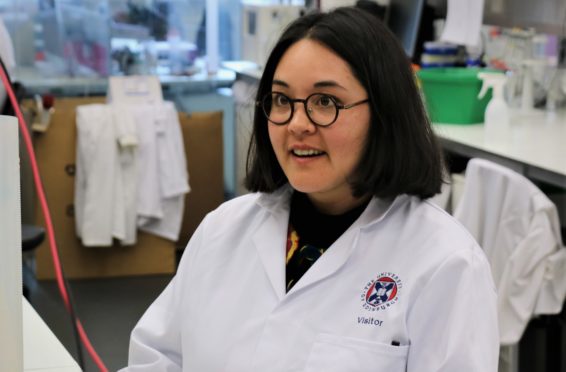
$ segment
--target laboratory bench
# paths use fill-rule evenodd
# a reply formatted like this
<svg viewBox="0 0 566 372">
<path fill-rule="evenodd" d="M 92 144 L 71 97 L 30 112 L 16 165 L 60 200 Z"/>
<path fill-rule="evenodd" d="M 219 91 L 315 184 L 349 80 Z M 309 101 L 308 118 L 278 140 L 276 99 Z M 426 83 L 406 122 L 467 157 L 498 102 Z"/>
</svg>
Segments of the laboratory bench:
<svg viewBox="0 0 566 372">
<path fill-rule="evenodd" d="M 540 110 L 532 110 L 528 112 L 523 112 L 518 109 L 512 109 L 508 131 L 502 138 L 496 139 L 487 137 L 484 124 L 467 125 L 434 123 L 434 129 L 439 138 L 444 149 L 451 152 L 468 158 L 479 157 L 487 159 L 508 167 L 535 181 L 541 181 L 560 188 L 566 188 L 566 110 L 551 112 Z"/>
</svg>

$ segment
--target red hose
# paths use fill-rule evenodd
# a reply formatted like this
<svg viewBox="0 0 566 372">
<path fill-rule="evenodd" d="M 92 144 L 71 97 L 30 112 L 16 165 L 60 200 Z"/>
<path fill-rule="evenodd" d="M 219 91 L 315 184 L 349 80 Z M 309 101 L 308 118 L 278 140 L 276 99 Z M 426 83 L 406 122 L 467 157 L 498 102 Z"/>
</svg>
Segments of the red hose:
<svg viewBox="0 0 566 372">
<path fill-rule="evenodd" d="M 16 113 L 21 131 L 30 160 L 35 186 L 40 203 L 46 226 L 47 234 L 55 271 L 58 286 L 60 294 L 68 311 L 70 312 L 70 307 L 69 296 L 65 287 L 58 250 L 55 239 L 54 231 L 51 216 L 41 180 L 39 171 L 30 135 L 28 129 L 8 77 L 3 68 L 0 68 L 0 76 L 5 87 L 11 103 Z M 75 320 L 79 333 L 80 338 L 85 348 L 101 372 L 108 372 L 108 370 L 99 356 L 96 352 L 86 334 L 78 317 Z"/>
</svg>

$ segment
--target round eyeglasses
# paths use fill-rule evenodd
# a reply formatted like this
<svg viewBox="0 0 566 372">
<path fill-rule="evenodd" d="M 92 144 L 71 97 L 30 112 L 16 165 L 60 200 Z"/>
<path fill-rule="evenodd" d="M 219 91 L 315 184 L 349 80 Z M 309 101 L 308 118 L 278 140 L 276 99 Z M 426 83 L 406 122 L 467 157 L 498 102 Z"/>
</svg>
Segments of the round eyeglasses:
<svg viewBox="0 0 566 372">
<path fill-rule="evenodd" d="M 255 102 L 257 106 L 261 106 L 267 119 L 274 124 L 279 125 L 284 125 L 290 122 L 294 114 L 296 101 L 303 103 L 307 116 L 312 123 L 319 126 L 329 126 L 337 120 L 340 110 L 350 109 L 351 108 L 370 101 L 367 99 L 346 105 L 338 103 L 333 96 L 321 93 L 315 93 L 310 95 L 304 99 L 292 99 L 283 93 L 277 92 L 271 92 L 266 95 L 262 101 Z"/>
</svg>

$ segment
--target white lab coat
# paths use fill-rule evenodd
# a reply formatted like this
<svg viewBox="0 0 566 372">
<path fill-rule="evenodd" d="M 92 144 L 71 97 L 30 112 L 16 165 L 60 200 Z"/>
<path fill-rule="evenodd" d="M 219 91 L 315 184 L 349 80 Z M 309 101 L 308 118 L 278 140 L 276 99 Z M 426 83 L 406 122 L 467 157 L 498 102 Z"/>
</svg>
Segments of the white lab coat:
<svg viewBox="0 0 566 372">
<path fill-rule="evenodd" d="M 136 123 L 140 142 L 138 154 L 138 188 L 137 203 L 138 227 L 142 230 L 174 241 L 178 239 L 182 222 L 184 207 L 185 194 L 190 191 L 183 138 L 177 112 L 172 102 L 142 106 L 138 105 L 131 105 L 128 112 Z"/>
<path fill-rule="evenodd" d="M 558 216 L 556 207 L 541 190 L 523 176 L 505 167 L 483 159 L 471 159 L 467 166 L 465 186 L 461 200 L 453 214 L 471 233 L 481 245 L 489 260 L 498 292 L 498 307 L 500 330 L 500 340 L 502 345 L 510 345 L 518 343 L 531 317 L 538 314 L 552 314 L 560 312 L 566 295 L 566 250 L 562 249 Z"/>
<path fill-rule="evenodd" d="M 135 134 L 114 119 L 114 112 L 110 106 L 99 104 L 77 106 L 77 166 L 75 182 L 75 211 L 76 231 L 85 246 L 111 246 L 114 238 L 119 239 L 124 245 L 134 244 L 136 239 L 135 200 L 132 196 L 136 196 L 135 174 Z"/>
<path fill-rule="evenodd" d="M 164 102 L 150 105 L 116 104 L 111 105 L 99 104 L 82 105 L 77 108 L 77 173 L 75 185 L 76 232 L 85 246 L 111 246 L 115 237 L 123 246 L 136 244 L 138 227 L 142 230 L 174 241 L 178 239 L 182 223 L 185 194 L 190 191 L 184 146 L 178 115 L 173 103 Z"/>
<path fill-rule="evenodd" d="M 404 195 L 389 203 L 374 198 L 359 218 L 314 264 L 289 292 L 285 293 L 285 249 L 289 214 L 290 188 L 284 187 L 273 194 L 249 194 L 229 201 L 207 216 L 193 236 L 182 258 L 177 275 L 144 315 L 132 332 L 128 367 L 124 371 L 247 372 L 354 372 L 359 371 L 390 372 L 452 372 L 456 371 L 493 372 L 497 370 L 498 338 L 495 291 L 486 257 L 473 239 L 452 217 L 431 203 Z M 374 280 L 379 279 L 390 287 L 379 291 L 382 303 L 374 308 L 372 301 Z"/>
</svg>

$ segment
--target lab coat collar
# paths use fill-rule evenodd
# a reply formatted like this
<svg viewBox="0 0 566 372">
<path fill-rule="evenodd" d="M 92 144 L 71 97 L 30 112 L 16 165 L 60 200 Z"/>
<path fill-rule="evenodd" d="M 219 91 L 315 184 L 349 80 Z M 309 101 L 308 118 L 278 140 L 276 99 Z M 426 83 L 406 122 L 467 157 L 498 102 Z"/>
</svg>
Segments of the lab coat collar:
<svg viewBox="0 0 566 372">
<path fill-rule="evenodd" d="M 255 246 L 267 276 L 279 300 L 283 299 L 285 295 L 285 269 L 286 243 L 290 205 L 290 200 L 293 190 L 288 184 L 271 193 L 262 193 L 257 200 L 257 204 L 264 210 L 267 211 L 265 220 L 261 222 L 253 236 L 252 240 Z"/>
<path fill-rule="evenodd" d="M 285 265 L 286 243 L 289 216 L 290 200 L 293 190 L 290 186 L 285 186 L 270 194 L 262 194 L 258 199 L 258 204 L 268 212 L 268 216 L 253 236 L 253 240 L 267 275 L 279 300 L 283 300 L 285 296 Z M 290 295 L 331 275 L 343 266 L 357 245 L 360 230 L 368 228 L 380 222 L 407 200 L 408 196 L 402 195 L 393 200 L 373 198 L 360 216 L 318 260 L 304 275 L 286 295 Z"/>
<path fill-rule="evenodd" d="M 364 211 L 353 225 L 360 228 L 372 225 L 381 221 L 393 210 L 410 198 L 410 196 L 404 194 L 392 199 L 382 199 L 374 197 L 370 202 Z M 262 193 L 257 200 L 258 205 L 274 215 L 285 213 L 288 219 L 291 197 L 294 190 L 288 183 L 272 193 Z"/>
<path fill-rule="evenodd" d="M 279 212 L 284 211 L 288 213 L 290 205 L 290 199 L 294 190 L 288 183 L 284 185 L 275 191 L 271 193 L 262 193 L 257 200 L 257 202 L 260 206 L 268 211 L 273 214 L 281 213 Z"/>
</svg>

